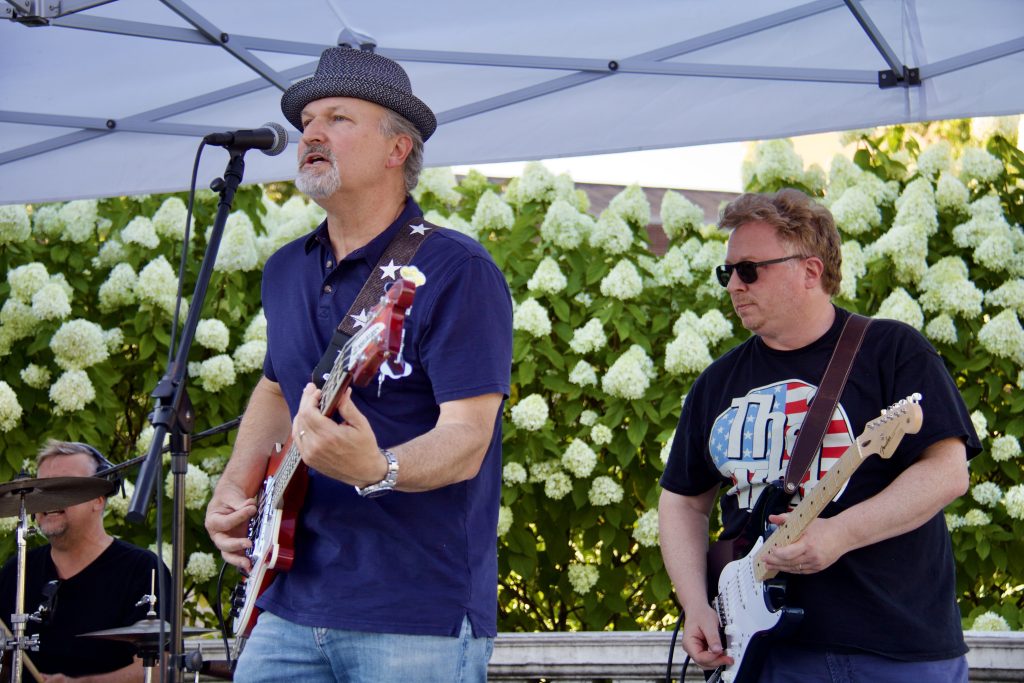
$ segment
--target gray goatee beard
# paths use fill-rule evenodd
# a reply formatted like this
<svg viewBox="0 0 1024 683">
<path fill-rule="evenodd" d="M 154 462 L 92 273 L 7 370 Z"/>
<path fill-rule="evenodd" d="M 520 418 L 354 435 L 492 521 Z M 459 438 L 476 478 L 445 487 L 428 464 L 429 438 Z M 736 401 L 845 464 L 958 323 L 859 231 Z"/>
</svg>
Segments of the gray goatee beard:
<svg viewBox="0 0 1024 683">
<path fill-rule="evenodd" d="M 296 188 L 313 199 L 322 199 L 333 195 L 341 186 L 341 181 L 335 157 L 327 146 L 311 146 L 306 150 L 306 154 L 313 153 L 319 154 L 329 161 L 330 169 L 326 171 L 318 171 L 301 166 L 295 181 Z"/>
</svg>

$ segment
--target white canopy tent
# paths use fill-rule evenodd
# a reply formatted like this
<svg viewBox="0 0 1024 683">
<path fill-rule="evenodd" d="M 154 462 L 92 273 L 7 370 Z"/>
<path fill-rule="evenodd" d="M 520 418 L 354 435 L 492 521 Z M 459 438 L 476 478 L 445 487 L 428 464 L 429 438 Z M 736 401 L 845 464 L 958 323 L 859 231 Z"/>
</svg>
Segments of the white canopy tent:
<svg viewBox="0 0 1024 683">
<path fill-rule="evenodd" d="M 177 190 L 186 187 L 199 137 L 213 131 L 255 127 L 270 119 L 286 125 L 279 109 L 280 92 L 295 80 L 311 75 L 323 48 L 341 43 L 374 50 L 400 61 L 409 73 L 416 93 L 436 111 L 440 126 L 426 148 L 429 166 L 546 158 L 767 138 L 921 120 L 1024 112 L 1024 1 L 1008 0 L 645 0 L 629 3 L 600 0 L 522 0 L 513 3 L 315 0 L 0 0 L 0 105 L 0 204 Z M 294 168 L 294 147 L 277 158 L 248 153 L 246 182 L 290 178 Z M 213 150 L 200 169 L 201 184 L 223 172 L 225 157 Z"/>
</svg>

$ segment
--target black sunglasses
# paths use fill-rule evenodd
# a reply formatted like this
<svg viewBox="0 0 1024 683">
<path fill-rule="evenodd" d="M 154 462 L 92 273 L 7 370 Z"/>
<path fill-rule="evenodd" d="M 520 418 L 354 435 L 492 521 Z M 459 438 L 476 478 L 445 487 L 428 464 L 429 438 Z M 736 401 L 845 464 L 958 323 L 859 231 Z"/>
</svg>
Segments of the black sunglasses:
<svg viewBox="0 0 1024 683">
<path fill-rule="evenodd" d="M 741 281 L 746 284 L 751 284 L 757 281 L 758 276 L 757 268 L 773 264 L 781 263 L 789 260 L 807 257 L 800 255 L 792 255 L 785 257 L 757 262 L 748 260 L 739 262 L 734 264 L 726 264 L 717 266 L 715 271 L 719 282 L 723 287 L 727 287 L 731 278 L 732 272 L 736 271 Z"/>
</svg>

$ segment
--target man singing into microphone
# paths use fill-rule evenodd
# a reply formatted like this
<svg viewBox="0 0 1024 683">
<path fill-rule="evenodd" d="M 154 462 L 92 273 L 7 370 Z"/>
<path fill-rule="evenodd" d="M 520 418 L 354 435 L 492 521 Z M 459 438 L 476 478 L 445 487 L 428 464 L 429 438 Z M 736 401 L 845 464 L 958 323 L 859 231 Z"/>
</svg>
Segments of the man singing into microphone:
<svg viewBox="0 0 1024 683">
<path fill-rule="evenodd" d="M 248 570 L 246 525 L 256 511 L 253 498 L 263 479 L 271 446 L 292 437 L 312 475 L 298 521 L 294 565 L 276 578 L 256 604 L 262 611 L 238 664 L 234 681 L 460 682 L 484 681 L 496 626 L 497 594 L 496 528 L 501 484 L 501 408 L 509 390 L 512 340 L 510 295 L 505 279 L 483 247 L 468 236 L 423 222 L 421 210 L 407 194 L 417 184 L 424 142 L 437 128 L 434 113 L 413 94 L 407 75 L 398 64 L 375 53 L 343 48 L 326 49 L 313 77 L 292 85 L 281 98 L 284 115 L 300 132 L 297 187 L 328 211 L 326 220 L 310 234 L 281 248 L 266 263 L 261 287 L 269 338 L 264 370 L 243 417 L 233 453 L 207 510 L 206 527 L 227 561 Z M 418 280 L 414 304 L 405 318 L 402 363 L 341 397 L 340 416 L 319 413 L 321 393 L 309 380 L 339 323 L 349 316 L 364 323 L 366 311 L 350 308 L 365 282 L 395 282 L 402 266 Z M 411 259 L 381 259 L 394 240 L 409 239 L 425 235 Z"/>
<path fill-rule="evenodd" d="M 76 637 L 83 633 L 130 625 L 146 617 L 147 606 L 136 604 L 151 591 L 153 570 L 158 566 L 157 557 L 151 552 L 112 537 L 104 530 L 103 517 L 106 497 L 99 497 L 82 503 L 35 514 L 36 524 L 50 544 L 29 551 L 26 563 L 25 592 L 25 611 L 32 613 L 42 606 L 41 621 L 28 621 L 26 634 L 39 634 L 40 650 L 29 653 L 31 660 L 44 675 L 46 683 L 73 681 L 84 683 L 134 683 L 145 679 L 142 664 L 129 643 Z M 99 476 L 112 465 L 98 450 L 88 444 L 50 440 L 37 455 L 38 478 Z M 0 572 L 0 613 L 7 622 L 15 610 L 17 559 L 12 557 Z M 165 585 L 170 585 L 169 573 L 161 561 L 158 565 L 165 574 Z"/>
</svg>

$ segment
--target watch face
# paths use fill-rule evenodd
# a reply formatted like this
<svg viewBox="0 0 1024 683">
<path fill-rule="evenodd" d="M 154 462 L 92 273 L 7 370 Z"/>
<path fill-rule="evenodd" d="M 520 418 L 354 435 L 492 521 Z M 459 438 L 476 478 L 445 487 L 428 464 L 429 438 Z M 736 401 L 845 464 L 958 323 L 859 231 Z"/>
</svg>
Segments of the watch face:
<svg viewBox="0 0 1024 683">
<path fill-rule="evenodd" d="M 364 489 L 360 491 L 360 495 L 365 498 L 373 498 L 380 497 L 389 493 L 393 490 L 391 486 L 385 486 L 378 483 L 378 488 L 368 491 Z"/>
</svg>

